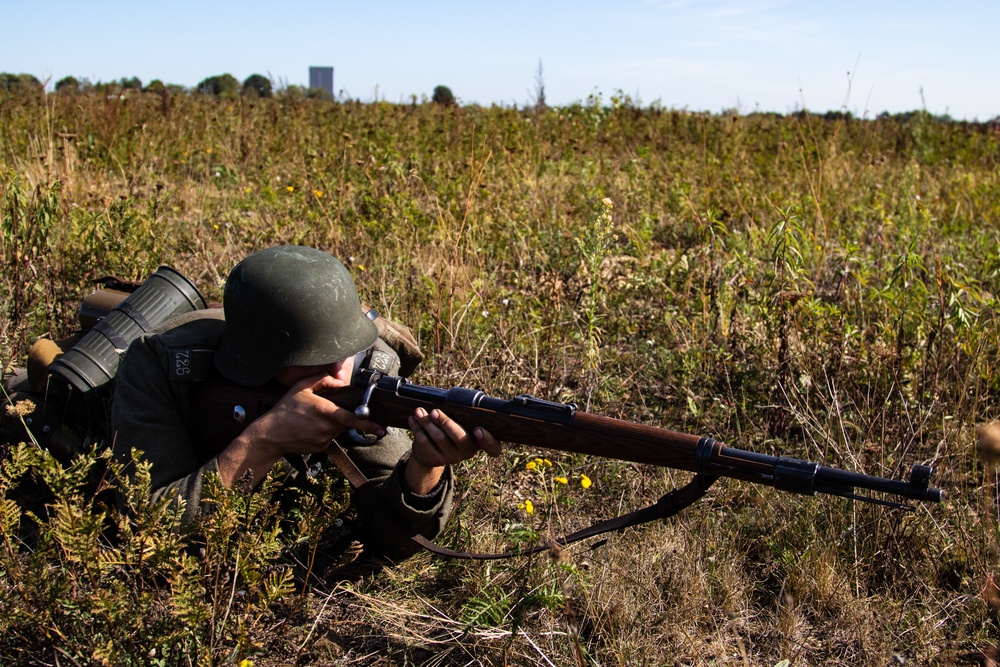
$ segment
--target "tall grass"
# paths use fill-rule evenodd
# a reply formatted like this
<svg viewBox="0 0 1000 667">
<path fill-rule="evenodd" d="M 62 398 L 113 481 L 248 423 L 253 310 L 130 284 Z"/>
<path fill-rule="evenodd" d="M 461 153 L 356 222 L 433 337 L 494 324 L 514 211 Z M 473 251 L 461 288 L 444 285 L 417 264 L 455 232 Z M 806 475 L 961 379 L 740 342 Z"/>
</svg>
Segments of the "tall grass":
<svg viewBox="0 0 1000 667">
<path fill-rule="evenodd" d="M 415 327 L 427 356 L 417 380 L 438 386 L 471 385 L 498 396 L 526 393 L 583 405 L 596 412 L 708 435 L 739 447 L 812 459 L 849 469 L 898 478 L 914 462 L 932 463 L 948 500 L 910 513 L 831 498 L 800 498 L 730 480 L 679 518 L 553 555 L 492 564 L 443 562 L 422 556 L 347 585 L 315 576 L 291 528 L 264 518 L 246 525 L 272 547 L 244 571 L 234 537 L 220 532 L 218 555 L 198 565 L 179 555 L 160 571 L 95 570 L 50 539 L 29 550 L 12 539 L 23 519 L 5 521 L 2 635 L 3 662 L 185 662 L 380 664 L 773 664 L 886 665 L 894 656 L 920 664 L 967 663 L 1000 632 L 979 592 L 997 568 L 996 508 L 973 449 L 975 424 L 998 416 L 996 293 L 1000 293 L 1000 134 L 984 125 L 938 122 L 919 112 L 907 120 L 701 114 L 636 106 L 626 97 L 549 110 L 344 103 L 292 99 L 215 101 L 201 97 L 137 94 L 124 98 L 87 95 L 0 98 L 3 278 L 0 285 L 4 366 L 16 365 L 37 335 L 62 336 L 74 328 L 73 307 L 100 275 L 140 278 L 165 262 L 185 272 L 214 300 L 231 265 L 252 250 L 278 243 L 314 244 L 342 258 L 379 312 Z M 655 499 L 684 476 L 648 466 L 514 449 L 501 459 L 463 464 L 459 511 L 444 541 L 486 551 L 532 534 L 559 533 Z M 115 607 L 103 619 L 157 619 L 158 632 L 94 635 L 95 614 L 80 596 Z M 50 503 L 43 528 L 86 501 L 77 495 Z M 149 541 L 170 541 L 177 529 L 145 525 Z M 195 587 L 185 567 L 225 579 Z M 106 558 L 116 551 L 95 537 L 88 548 Z M 525 468 L 537 456 L 552 463 L 543 473 Z M 30 625 L 44 628 L 46 640 L 27 640 Z M 235 590 L 246 596 L 234 616 Z"/>
</svg>

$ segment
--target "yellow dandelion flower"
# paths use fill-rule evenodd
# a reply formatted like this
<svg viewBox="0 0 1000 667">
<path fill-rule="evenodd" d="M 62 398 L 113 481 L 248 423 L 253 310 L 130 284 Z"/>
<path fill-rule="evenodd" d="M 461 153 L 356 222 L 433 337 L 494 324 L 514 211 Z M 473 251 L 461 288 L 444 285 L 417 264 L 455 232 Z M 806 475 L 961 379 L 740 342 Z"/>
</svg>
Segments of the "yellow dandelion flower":
<svg viewBox="0 0 1000 667">
<path fill-rule="evenodd" d="M 295 187 L 290 185 L 286 187 L 286 190 L 289 192 L 294 192 Z"/>
<path fill-rule="evenodd" d="M 254 663 L 253 662 L 250 658 L 245 658 L 239 662 L 239 667 L 252 667 Z"/>
<path fill-rule="evenodd" d="M 358 264 L 358 267 L 359 271 L 365 271 L 365 266 L 362 264 Z"/>
<path fill-rule="evenodd" d="M 564 485 L 568 484 L 568 479 L 565 477 L 555 477 L 554 480 L 556 482 Z"/>
<path fill-rule="evenodd" d="M 580 479 L 580 483 L 582 488 L 586 489 L 590 487 L 592 483 L 591 479 L 585 474 L 581 474 Z"/>
<path fill-rule="evenodd" d="M 218 224 L 214 224 L 213 222 L 213 226 L 215 230 L 218 230 L 219 228 Z"/>
<path fill-rule="evenodd" d="M 312 192 L 316 198 L 322 198 L 324 195 L 323 191 L 314 189 Z"/>
<path fill-rule="evenodd" d="M 545 466 L 550 467 L 552 467 L 553 464 L 552 463 L 549 459 L 545 458 L 547 459 L 543 459 L 542 462 Z"/>
<path fill-rule="evenodd" d="M 250 193 L 252 188 L 249 186 L 248 185 L 245 189 L 245 193 Z"/>
<path fill-rule="evenodd" d="M 212 149 L 210 148 L 206 148 L 205 152 L 207 153 L 205 154 L 210 154 L 212 153 Z"/>
<path fill-rule="evenodd" d="M 524 504 L 524 510 L 528 515 L 532 514 L 534 510 L 532 501 L 530 500 L 526 500 Z"/>
<path fill-rule="evenodd" d="M 535 470 L 538 468 L 538 464 L 534 461 L 529 461 L 526 465 L 526 469 L 531 470 Z"/>
</svg>

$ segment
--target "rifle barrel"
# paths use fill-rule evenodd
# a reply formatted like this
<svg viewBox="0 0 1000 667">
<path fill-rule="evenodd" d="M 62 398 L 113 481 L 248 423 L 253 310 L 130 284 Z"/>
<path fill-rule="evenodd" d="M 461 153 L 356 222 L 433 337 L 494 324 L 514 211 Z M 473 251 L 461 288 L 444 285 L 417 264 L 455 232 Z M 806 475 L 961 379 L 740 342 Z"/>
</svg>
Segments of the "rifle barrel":
<svg viewBox="0 0 1000 667">
<path fill-rule="evenodd" d="M 788 457 L 777 457 L 723 446 L 718 454 L 710 460 L 707 472 L 772 486 L 780 490 L 807 495 L 823 493 L 867 500 L 872 499 L 854 494 L 858 488 L 920 501 L 941 502 L 942 490 L 928 487 L 932 470 L 929 466 L 915 464 L 911 470 L 910 479 L 906 482 L 824 466 L 815 463 Z"/>
</svg>

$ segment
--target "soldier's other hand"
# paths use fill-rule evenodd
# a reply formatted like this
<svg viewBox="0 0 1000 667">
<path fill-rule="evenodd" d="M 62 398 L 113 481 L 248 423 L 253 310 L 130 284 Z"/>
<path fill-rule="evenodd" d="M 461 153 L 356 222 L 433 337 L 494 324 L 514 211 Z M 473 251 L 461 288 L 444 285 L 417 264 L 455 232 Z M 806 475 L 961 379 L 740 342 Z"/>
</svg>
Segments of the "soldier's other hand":
<svg viewBox="0 0 1000 667">
<path fill-rule="evenodd" d="M 413 451 L 411 456 L 427 467 L 455 464 L 472 457 L 481 450 L 492 456 L 498 456 L 501 452 L 501 445 L 488 431 L 480 427 L 467 430 L 449 417 L 441 410 L 433 408 L 430 412 L 418 407 L 408 421 L 413 437 Z"/>
</svg>

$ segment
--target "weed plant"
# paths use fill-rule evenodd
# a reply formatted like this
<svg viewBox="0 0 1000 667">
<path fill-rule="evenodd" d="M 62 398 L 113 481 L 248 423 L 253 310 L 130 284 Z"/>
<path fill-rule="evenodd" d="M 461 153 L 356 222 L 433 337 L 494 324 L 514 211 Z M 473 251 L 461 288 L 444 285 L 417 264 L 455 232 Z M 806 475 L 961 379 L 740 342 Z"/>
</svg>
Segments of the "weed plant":
<svg viewBox="0 0 1000 667">
<path fill-rule="evenodd" d="M 163 262 L 183 271 L 214 301 L 230 268 L 250 251 L 283 242 L 317 246 L 345 260 L 364 295 L 382 314 L 414 327 L 428 356 L 415 379 L 434 386 L 471 385 L 496 396 L 530 393 L 612 416 L 715 437 L 734 446 L 898 478 L 915 462 L 931 464 L 947 500 L 908 512 L 831 497 L 803 498 L 732 480 L 718 483 L 704 500 L 674 519 L 547 555 L 490 563 L 443 561 L 424 555 L 347 583 L 316 574 L 315 560 L 346 501 L 335 481 L 315 522 L 290 525 L 261 494 L 222 493 L 215 519 L 194 542 L 170 507 L 145 503 L 141 479 L 125 515 L 86 482 L 107 460 L 97 451 L 67 468 L 28 444 L 5 454 L 0 541 L 0 660 L 5 664 L 321 664 L 790 665 L 978 664 L 980 651 L 998 640 L 997 616 L 980 593 L 1000 568 L 993 480 L 974 454 L 974 425 L 999 417 L 997 295 L 1000 291 L 1000 134 L 988 125 L 942 122 L 919 112 L 906 119 L 712 114 L 638 106 L 624 94 L 561 108 L 532 109 L 323 101 L 280 95 L 250 100 L 129 91 L 121 95 L 0 93 L 0 363 L 9 371 L 38 336 L 64 337 L 76 327 L 74 308 L 100 275 L 140 279 Z M 498 460 L 475 459 L 462 465 L 457 514 L 442 541 L 458 548 L 489 551 L 565 532 L 653 500 L 687 475 L 648 466 L 513 448 Z M 32 480 L 47 492 L 28 516 L 13 503 L 18 486 Z"/>
</svg>

